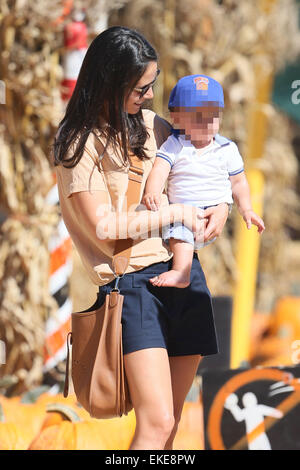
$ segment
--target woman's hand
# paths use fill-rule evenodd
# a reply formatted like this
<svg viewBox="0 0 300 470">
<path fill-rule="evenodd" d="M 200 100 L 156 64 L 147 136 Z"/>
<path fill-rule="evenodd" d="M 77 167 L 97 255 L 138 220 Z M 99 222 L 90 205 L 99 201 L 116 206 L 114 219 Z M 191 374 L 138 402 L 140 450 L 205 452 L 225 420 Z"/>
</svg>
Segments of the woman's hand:
<svg viewBox="0 0 300 470">
<path fill-rule="evenodd" d="M 173 215 L 173 222 L 180 222 L 193 232 L 194 237 L 195 241 L 203 241 L 204 237 L 204 231 L 206 227 L 207 219 L 204 218 L 204 210 L 195 206 L 186 205 L 186 204 L 175 203 L 169 206 Z"/>
<path fill-rule="evenodd" d="M 208 241 L 220 235 L 226 222 L 229 212 L 229 208 L 227 203 L 221 203 L 221 204 L 207 208 L 204 212 L 204 216 L 208 221 L 204 234 L 204 242 Z"/>
</svg>

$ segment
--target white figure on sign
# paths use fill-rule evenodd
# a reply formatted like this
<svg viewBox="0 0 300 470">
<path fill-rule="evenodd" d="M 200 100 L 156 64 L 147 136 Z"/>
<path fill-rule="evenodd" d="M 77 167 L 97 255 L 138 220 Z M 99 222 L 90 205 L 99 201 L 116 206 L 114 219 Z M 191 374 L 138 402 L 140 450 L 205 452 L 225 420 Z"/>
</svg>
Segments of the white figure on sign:
<svg viewBox="0 0 300 470">
<path fill-rule="evenodd" d="M 283 413 L 279 410 L 262 404 L 258 404 L 256 395 L 252 392 L 248 392 L 243 395 L 242 401 L 245 408 L 241 409 L 238 405 L 238 396 L 233 393 L 228 396 L 225 402 L 224 407 L 231 412 L 234 418 L 238 422 L 245 421 L 246 431 L 248 443 L 248 450 L 271 450 L 271 446 L 268 438 L 265 432 L 264 416 L 270 416 L 278 419 L 283 417 Z"/>
</svg>

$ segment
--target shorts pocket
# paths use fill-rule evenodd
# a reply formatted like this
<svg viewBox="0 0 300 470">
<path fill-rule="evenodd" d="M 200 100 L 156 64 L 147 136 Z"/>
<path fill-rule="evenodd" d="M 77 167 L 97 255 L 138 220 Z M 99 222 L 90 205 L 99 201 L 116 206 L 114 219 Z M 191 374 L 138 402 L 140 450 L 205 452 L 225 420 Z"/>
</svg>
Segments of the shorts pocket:
<svg viewBox="0 0 300 470">
<path fill-rule="evenodd" d="M 143 290 L 141 297 L 141 326 L 144 330 L 145 328 L 149 329 L 153 323 L 153 316 L 154 314 L 151 299 L 149 299 L 150 295 L 146 292 L 146 294 Z"/>
<path fill-rule="evenodd" d="M 141 320 L 141 328 L 145 329 L 150 327 L 151 322 L 151 308 L 149 300 L 150 294 L 147 289 L 147 285 L 150 285 L 149 280 L 156 274 L 148 273 L 147 275 L 143 273 L 144 274 L 133 274 L 132 282 L 132 286 L 135 291 L 136 300 L 139 304 Z"/>
<path fill-rule="evenodd" d="M 167 287 L 163 288 L 150 285 L 151 286 L 147 289 L 147 293 L 142 299 L 143 315 L 142 313 L 143 325 L 146 326 L 151 327 L 151 331 L 155 334 L 161 335 L 161 331 L 166 327 L 167 318 L 168 318 L 169 299 L 168 293 L 171 288 Z"/>
<path fill-rule="evenodd" d="M 153 270 L 153 272 L 141 273 L 134 273 L 132 283 L 134 289 L 136 289 L 136 296 L 140 298 L 141 312 L 141 325 L 143 329 L 148 328 L 149 334 L 160 335 L 161 333 L 161 328 L 160 323 L 164 322 L 165 312 L 164 312 L 166 305 L 168 295 L 171 288 L 163 288 L 154 286 L 148 281 L 152 278 L 158 275 L 166 270 Z"/>
</svg>

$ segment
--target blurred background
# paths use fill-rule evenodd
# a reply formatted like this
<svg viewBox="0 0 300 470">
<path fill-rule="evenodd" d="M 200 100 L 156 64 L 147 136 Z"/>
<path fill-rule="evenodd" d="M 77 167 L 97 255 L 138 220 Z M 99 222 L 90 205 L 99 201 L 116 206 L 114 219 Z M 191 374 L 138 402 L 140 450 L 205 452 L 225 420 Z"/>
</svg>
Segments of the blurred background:
<svg viewBox="0 0 300 470">
<path fill-rule="evenodd" d="M 224 89 L 225 109 L 220 133 L 236 142 L 244 158 L 254 209 L 263 216 L 267 228 L 260 238 L 254 227 L 248 232 L 235 207 L 219 240 L 198 252 L 211 292 L 215 298 L 220 332 L 226 332 L 227 349 L 225 364 L 219 357 L 220 364 L 227 367 L 281 365 L 294 365 L 300 362 L 300 118 L 300 2 L 296 0 L 114 0 L 38 0 L 0 1 L 0 143 L 0 346 L 0 393 L 7 397 L 19 396 L 41 386 L 56 392 L 61 391 L 64 378 L 67 333 L 70 329 L 70 312 L 84 310 L 94 302 L 97 289 L 88 278 L 61 218 L 55 178 L 50 159 L 51 147 L 56 130 L 74 86 L 86 48 L 101 31 L 112 25 L 124 25 L 140 31 L 157 48 L 161 73 L 154 89 L 155 98 L 148 106 L 168 120 L 167 105 L 170 91 L 181 76 L 203 72 L 220 81 Z"/>
</svg>

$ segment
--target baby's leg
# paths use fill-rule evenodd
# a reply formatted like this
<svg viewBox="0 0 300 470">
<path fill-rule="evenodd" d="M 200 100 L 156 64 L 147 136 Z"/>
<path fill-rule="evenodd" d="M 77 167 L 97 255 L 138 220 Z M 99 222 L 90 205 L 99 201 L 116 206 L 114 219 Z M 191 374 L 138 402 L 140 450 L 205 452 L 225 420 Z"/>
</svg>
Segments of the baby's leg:
<svg viewBox="0 0 300 470">
<path fill-rule="evenodd" d="M 149 280 L 154 286 L 173 287 L 183 288 L 187 287 L 190 283 L 190 274 L 193 258 L 194 246 L 191 244 L 178 239 L 170 238 L 169 240 L 170 248 L 173 253 L 173 262 L 172 269 L 153 278 Z"/>
</svg>

